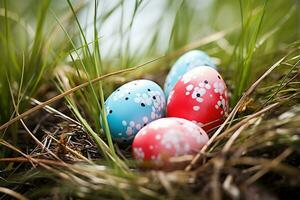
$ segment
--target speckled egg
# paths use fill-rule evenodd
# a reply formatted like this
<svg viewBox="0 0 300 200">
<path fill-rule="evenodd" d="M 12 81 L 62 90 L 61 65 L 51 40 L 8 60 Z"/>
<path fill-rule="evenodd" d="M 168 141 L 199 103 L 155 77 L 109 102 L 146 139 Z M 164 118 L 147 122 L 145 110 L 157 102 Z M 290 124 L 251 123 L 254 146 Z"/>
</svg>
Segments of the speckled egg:
<svg viewBox="0 0 300 200">
<path fill-rule="evenodd" d="M 193 50 L 184 54 L 175 62 L 166 78 L 164 89 L 167 99 L 168 97 L 170 92 L 173 88 L 177 82 L 182 76 L 184 74 L 188 71 L 196 67 L 201 66 L 209 66 L 213 68 L 217 68 L 216 67 L 210 56 L 209 56 L 204 52 L 200 50 Z"/>
<path fill-rule="evenodd" d="M 159 118 L 164 117 L 166 104 L 165 96 L 161 87 L 154 82 L 149 80 L 136 80 L 125 84 L 112 93 L 107 99 L 105 103 L 106 111 L 107 115 L 107 119 L 112 137 L 115 142 L 125 144 L 130 144 L 137 133 L 141 128 L 145 126 L 152 121 Z"/>
<path fill-rule="evenodd" d="M 133 157 L 139 161 L 142 166 L 146 167 L 162 169 L 169 169 L 180 168 L 184 162 L 176 162 L 176 158 L 181 158 L 184 156 L 189 157 L 194 155 L 208 142 L 208 137 L 204 130 L 195 124 L 187 120 L 179 118 L 164 118 L 153 121 L 145 127 L 140 130 L 134 139 L 132 146 Z M 189 161 L 192 159 L 190 157 Z"/>
<path fill-rule="evenodd" d="M 167 117 L 178 117 L 187 119 L 197 123 L 199 125 L 206 131 L 208 131 L 221 124 L 225 115 L 228 110 L 228 97 L 226 85 L 220 74 L 214 69 L 210 67 L 204 66 L 195 68 L 184 74 L 180 80 L 176 84 L 169 96 L 167 106 Z"/>
</svg>

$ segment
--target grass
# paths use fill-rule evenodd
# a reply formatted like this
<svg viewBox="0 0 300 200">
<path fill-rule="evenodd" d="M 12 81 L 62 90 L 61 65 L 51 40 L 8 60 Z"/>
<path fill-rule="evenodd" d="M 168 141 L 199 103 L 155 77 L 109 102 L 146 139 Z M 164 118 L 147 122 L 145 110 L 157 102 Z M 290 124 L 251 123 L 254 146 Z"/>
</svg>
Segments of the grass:
<svg viewBox="0 0 300 200">
<path fill-rule="evenodd" d="M 216 0 L 209 3 L 200 3 L 196 1 L 175 1 L 167 0 L 155 7 L 155 1 L 89 1 L 84 3 L 68 0 L 64 2 L 44 1 L 37 3 L 33 0 L 21 4 L 16 1 L 1 0 L 0 5 L 0 131 L 1 135 L 0 144 L 0 199 L 41 199 L 45 198 L 60 199 L 185 199 L 189 194 L 189 199 L 251 199 L 254 190 L 259 199 L 298 199 L 300 183 L 299 128 L 300 119 L 299 60 L 300 56 L 299 25 L 299 3 L 293 0 L 283 1 L 242 1 Z M 116 87 L 127 81 L 140 78 L 150 78 L 162 85 L 167 72 L 178 56 L 189 50 L 198 48 L 204 50 L 214 58 L 230 90 L 231 110 L 224 123 L 210 134 L 210 141 L 193 159 L 187 158 L 191 163 L 183 170 L 168 172 L 140 170 L 132 159 L 130 149 L 112 143 L 106 118 L 101 127 L 100 116 L 105 116 L 104 100 Z M 152 26 L 139 28 L 141 21 L 153 20 Z M 150 9 L 151 14 L 149 19 L 144 16 Z"/>
</svg>

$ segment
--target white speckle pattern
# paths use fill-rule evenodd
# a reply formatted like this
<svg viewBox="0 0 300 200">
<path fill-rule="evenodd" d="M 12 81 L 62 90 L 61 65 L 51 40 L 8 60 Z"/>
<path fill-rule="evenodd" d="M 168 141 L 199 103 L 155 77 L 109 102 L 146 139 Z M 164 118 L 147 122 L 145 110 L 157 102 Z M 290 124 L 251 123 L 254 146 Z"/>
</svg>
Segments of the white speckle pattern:
<svg viewBox="0 0 300 200">
<path fill-rule="evenodd" d="M 156 140 L 160 140 L 161 139 L 161 135 L 157 134 L 155 137 Z"/>
<path fill-rule="evenodd" d="M 133 150 L 135 157 L 144 157 L 144 161 L 150 162 L 153 164 L 160 167 L 169 166 L 170 159 L 174 157 L 194 154 L 198 152 L 208 140 L 206 133 L 200 128 L 196 125 L 187 120 L 179 118 L 174 118 L 165 118 L 157 120 L 151 123 L 146 127 L 141 130 L 145 131 L 147 135 L 143 136 L 139 133 L 133 143 Z M 136 149 L 134 148 L 142 148 L 142 150 Z M 145 155 L 140 155 L 142 151 Z M 140 156 L 136 156 L 137 153 Z"/>
<path fill-rule="evenodd" d="M 184 146 L 184 152 L 189 152 L 190 151 L 190 147 L 189 144 L 185 143 Z"/>
<path fill-rule="evenodd" d="M 196 101 L 200 103 L 204 101 L 203 100 L 202 96 L 206 94 L 206 89 L 208 89 L 209 88 L 210 90 L 210 86 L 209 84 L 205 84 L 201 82 L 201 84 L 200 82 L 196 88 L 195 86 L 192 94 L 192 98 L 196 100 Z"/>
<path fill-rule="evenodd" d="M 152 103 L 152 101 L 151 96 L 145 93 L 142 94 L 138 93 L 137 92 L 135 99 L 134 97 L 134 102 L 141 104 L 143 103 L 143 104 L 147 105 L 151 105 Z"/>
<path fill-rule="evenodd" d="M 141 148 L 133 148 L 134 154 L 136 158 L 136 159 L 141 160 L 143 160 L 145 155 L 143 149 Z"/>
<path fill-rule="evenodd" d="M 164 134 L 161 140 L 161 144 L 167 149 L 171 149 L 173 147 L 175 150 L 175 155 L 173 156 L 183 155 L 189 152 L 190 150 L 190 146 L 187 144 L 182 145 L 182 135 L 180 132 L 176 132 L 176 130 L 170 130 Z"/>
<path fill-rule="evenodd" d="M 106 106 L 106 112 L 107 116 L 110 110 L 110 106 Z"/>
<path fill-rule="evenodd" d="M 179 58 L 174 64 L 166 78 L 165 84 L 164 86 L 166 94 L 169 94 L 170 92 L 176 84 L 182 77 L 182 76 L 192 69 L 201 67 L 208 66 L 215 68 L 215 66 L 210 57 L 206 54 L 197 50 L 193 50 L 190 52 L 188 52 L 181 56 Z"/>
<path fill-rule="evenodd" d="M 126 134 L 127 136 L 131 136 L 134 132 L 134 128 L 135 129 L 138 131 L 142 128 L 141 124 L 135 124 L 135 122 L 134 121 L 130 121 L 128 124 L 124 119 L 122 122 L 123 127 L 124 125 L 126 129 Z M 121 134 L 123 133 L 118 133 L 119 136 L 123 135 Z"/>
<path fill-rule="evenodd" d="M 172 147 L 172 145 L 175 149 L 175 156 L 179 155 L 181 148 L 180 142 L 181 138 L 181 134 L 176 132 L 173 131 L 175 130 L 170 130 L 164 134 L 162 140 L 161 139 L 161 144 L 167 149 L 171 149 Z"/>
<path fill-rule="evenodd" d="M 139 123 L 135 123 L 134 121 L 130 121 L 129 123 L 124 120 L 123 119 L 122 124 L 126 129 L 126 131 L 125 131 L 127 136 L 132 136 L 133 132 L 134 134 L 134 130 L 135 128 L 138 132 L 142 127 L 143 126 Z M 148 123 L 148 119 L 145 115 L 142 120 L 146 123 L 147 121 Z M 118 133 L 119 136 L 123 135 L 121 134 L 123 133 Z"/>
<path fill-rule="evenodd" d="M 172 126 L 172 122 L 171 122 L 167 120 L 164 121 L 164 123 L 160 123 L 159 120 L 155 120 L 157 121 L 153 121 L 151 124 L 151 128 L 156 129 L 156 130 L 159 129 L 163 128 L 167 128 L 171 126 Z"/>
<path fill-rule="evenodd" d="M 136 96 L 137 96 L 134 100 L 134 102 L 141 104 L 148 105 L 148 106 L 152 105 L 151 119 L 153 120 L 159 118 L 161 118 L 162 115 L 160 114 L 163 110 L 165 106 L 166 103 L 164 98 L 162 98 L 161 93 L 158 91 L 149 91 L 147 95 L 146 93 L 141 94 L 137 93 Z M 146 123 L 149 121 L 145 122 Z"/>
<path fill-rule="evenodd" d="M 215 106 L 216 110 L 217 109 L 221 108 L 223 110 L 220 112 L 222 116 L 224 113 L 223 111 L 227 109 L 227 104 L 225 100 L 222 96 L 220 96 L 220 100 L 218 100 L 216 105 Z"/>
<path fill-rule="evenodd" d="M 227 103 L 225 99 L 224 100 L 223 96 L 220 96 L 221 101 L 223 108 L 223 110 L 227 110 Z"/>
<path fill-rule="evenodd" d="M 192 79 L 192 75 L 189 73 L 187 73 L 183 75 L 181 79 L 181 81 L 185 84 L 189 83 Z"/>
<path fill-rule="evenodd" d="M 203 96 L 206 92 L 206 90 L 202 88 L 196 87 L 195 87 L 192 94 L 192 98 L 195 99 L 196 99 L 196 101 L 200 103 L 203 102 L 203 98 L 200 97 Z"/>
<path fill-rule="evenodd" d="M 151 112 L 151 119 L 155 119 L 156 117 L 156 116 L 155 112 Z"/>
<path fill-rule="evenodd" d="M 221 94 L 222 95 L 224 93 L 225 87 L 223 83 L 219 82 L 215 82 L 213 85 L 214 89 L 214 92 L 217 93 Z"/>
<path fill-rule="evenodd" d="M 126 94 L 127 94 L 131 91 L 128 89 L 122 88 L 122 90 L 118 91 L 117 89 L 117 93 L 113 96 L 113 100 L 115 101 L 119 101 L 117 100 L 124 98 Z"/>
<path fill-rule="evenodd" d="M 125 96 L 124 93 L 119 93 L 119 94 L 114 96 L 113 99 L 115 101 L 116 101 L 124 97 Z"/>
<path fill-rule="evenodd" d="M 204 96 L 202 95 L 206 94 L 206 88 L 207 90 L 206 86 L 210 84 L 199 83 L 198 85 L 199 87 L 199 91 L 201 96 Z M 210 89 L 210 86 L 209 87 Z"/>
<path fill-rule="evenodd" d="M 146 133 L 145 129 L 141 129 L 140 133 L 142 134 L 140 135 L 146 135 L 147 131 Z"/>
<path fill-rule="evenodd" d="M 167 103 L 168 105 L 170 103 L 174 93 L 174 90 L 172 90 L 169 95 Z"/>
<path fill-rule="evenodd" d="M 189 84 L 186 88 L 187 91 L 190 91 L 195 87 L 191 84 Z"/>
<path fill-rule="evenodd" d="M 144 116 L 142 120 L 143 120 L 144 123 L 147 123 L 148 121 L 148 117 L 146 116 Z"/>
<path fill-rule="evenodd" d="M 200 107 L 198 106 L 193 106 L 193 110 L 196 111 L 200 110 Z"/>
<path fill-rule="evenodd" d="M 190 95 L 190 94 L 194 87 L 192 84 L 190 84 L 186 87 L 186 91 L 185 95 L 188 95 L 186 96 Z"/>
<path fill-rule="evenodd" d="M 204 85 L 206 86 L 204 86 L 207 90 L 211 89 L 211 86 L 208 82 L 207 84 Z"/>
<path fill-rule="evenodd" d="M 136 126 L 135 126 L 137 130 L 140 130 L 141 128 L 141 124 L 136 124 Z"/>
<path fill-rule="evenodd" d="M 132 127 L 127 127 L 126 134 L 129 136 L 133 134 L 133 130 Z"/>
<path fill-rule="evenodd" d="M 134 127 L 135 126 L 135 122 L 134 121 L 130 121 L 129 125 L 131 126 L 129 127 Z"/>
<path fill-rule="evenodd" d="M 154 106 L 151 107 L 151 108 L 154 113 L 156 110 Z"/>
<path fill-rule="evenodd" d="M 105 107 L 106 107 L 108 123 L 109 123 L 112 137 L 115 142 L 125 143 L 123 139 L 130 138 L 127 142 L 131 142 L 130 140 L 135 136 L 140 129 L 150 122 L 156 119 L 164 116 L 165 112 L 166 102 L 164 93 L 159 86 L 155 83 L 151 81 L 147 80 L 138 80 L 127 83 L 120 87 L 116 90 L 109 96 L 105 102 Z"/>
<path fill-rule="evenodd" d="M 165 100 L 163 97 L 162 99 L 159 91 L 151 91 L 149 92 L 151 99 L 152 97 L 153 106 L 159 111 L 160 111 L 164 108 L 165 104 Z"/>
</svg>

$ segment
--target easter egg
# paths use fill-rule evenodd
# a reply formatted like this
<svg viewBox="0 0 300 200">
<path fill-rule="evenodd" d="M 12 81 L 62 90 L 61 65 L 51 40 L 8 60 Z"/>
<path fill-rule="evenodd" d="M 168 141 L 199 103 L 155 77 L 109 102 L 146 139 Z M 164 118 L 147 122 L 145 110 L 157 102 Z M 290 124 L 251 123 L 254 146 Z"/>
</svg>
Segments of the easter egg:
<svg viewBox="0 0 300 200">
<path fill-rule="evenodd" d="M 164 89 L 167 99 L 168 97 L 170 92 L 173 88 L 174 86 L 177 82 L 182 76 L 184 74 L 188 71 L 196 67 L 201 66 L 209 66 L 216 69 L 215 65 L 210 56 L 208 56 L 205 52 L 198 50 L 193 50 L 184 54 L 175 62 L 166 78 Z"/>
<path fill-rule="evenodd" d="M 166 104 L 165 96 L 161 87 L 154 82 L 149 80 L 134 80 L 136 81 L 129 82 L 120 87 L 109 96 L 105 102 L 106 111 L 108 124 L 112 138 L 115 142 L 125 144 L 130 144 L 137 133 L 141 128 L 145 126 L 150 122 L 154 120 L 159 118 L 164 117 Z"/>
<path fill-rule="evenodd" d="M 201 148 L 208 142 L 208 137 L 205 131 L 201 128 L 195 124 L 187 120 L 179 118 L 161 118 L 150 123 L 146 126 L 141 129 L 136 136 L 132 144 L 132 149 L 133 157 L 138 160 L 140 164 L 144 167 L 156 168 L 161 169 L 171 169 L 183 167 L 182 164 L 186 166 L 187 162 L 183 163 L 179 162 L 171 162 L 179 158 L 185 156 L 192 156 L 198 153 Z M 190 158 L 188 162 L 192 159 Z"/>
<path fill-rule="evenodd" d="M 206 66 L 204 66 L 195 68 L 184 74 L 180 80 L 176 84 L 169 96 L 167 104 L 167 117 L 175 117 L 184 118 L 195 122 L 202 127 L 205 131 L 209 131 L 222 123 L 225 114 L 228 110 L 228 95 L 226 85 L 220 74 L 214 69 Z"/>
</svg>

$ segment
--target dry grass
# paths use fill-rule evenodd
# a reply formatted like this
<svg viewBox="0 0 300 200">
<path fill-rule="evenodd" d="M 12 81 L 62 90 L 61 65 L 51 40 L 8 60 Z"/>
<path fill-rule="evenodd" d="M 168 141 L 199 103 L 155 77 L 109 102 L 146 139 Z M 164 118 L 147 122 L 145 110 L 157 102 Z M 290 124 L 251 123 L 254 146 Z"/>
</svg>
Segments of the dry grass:
<svg viewBox="0 0 300 200">
<path fill-rule="evenodd" d="M 185 170 L 172 172 L 148 171 L 140 171 L 131 163 L 127 161 L 134 173 L 126 174 L 114 170 L 109 167 L 109 163 L 99 163 L 101 156 L 97 151 L 95 144 L 84 128 L 76 123 L 73 123 L 60 112 L 53 112 L 54 108 L 49 107 L 42 113 L 49 113 L 48 117 L 35 128 L 35 133 L 43 130 L 43 137 L 40 142 L 36 140 L 36 147 L 29 155 L 1 140 L 1 144 L 20 153 L 24 157 L 4 158 L 0 162 L 13 163 L 15 167 L 20 163 L 29 170 L 26 177 L 18 177 L 18 171 L 10 174 L 8 185 L 13 181 L 20 182 L 17 191 L 27 190 L 31 191 L 30 197 L 39 196 L 39 189 L 35 188 L 35 182 L 44 181 L 48 179 L 55 183 L 53 186 L 47 184 L 44 189 L 49 192 L 52 197 L 57 199 L 72 197 L 88 199 L 93 199 L 99 196 L 103 198 L 126 199 L 160 199 L 164 198 L 177 199 L 185 199 L 189 193 L 191 199 L 200 197 L 215 199 L 227 198 L 236 199 L 244 198 L 251 199 L 254 190 L 258 199 L 275 199 L 279 197 L 286 198 L 287 190 L 293 195 L 297 195 L 297 190 L 300 185 L 299 154 L 299 142 L 300 106 L 292 102 L 299 102 L 299 74 L 299 63 L 284 57 L 277 62 L 249 88 L 221 127 L 213 133 L 207 146 L 195 158 L 186 157 L 174 161 L 178 162 L 190 160 L 190 164 Z M 287 76 L 284 86 L 278 91 L 273 88 L 263 88 L 258 86 L 267 78 L 272 75 L 272 70 L 283 65 L 282 63 L 289 63 L 295 66 L 294 70 Z M 119 154 L 128 158 L 128 150 L 120 150 Z M 46 125 L 49 120 L 58 125 Z M 271 102 L 268 97 L 274 95 L 274 89 L 276 93 Z M 40 167 L 51 173 L 50 177 L 44 170 L 40 171 Z M 269 100 L 268 106 L 263 104 Z M 245 103 L 252 99 L 249 104 Z"/>
</svg>

